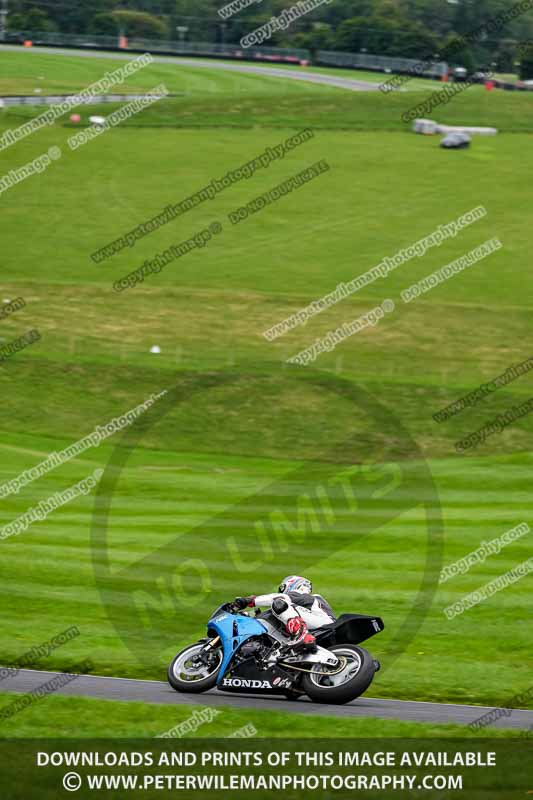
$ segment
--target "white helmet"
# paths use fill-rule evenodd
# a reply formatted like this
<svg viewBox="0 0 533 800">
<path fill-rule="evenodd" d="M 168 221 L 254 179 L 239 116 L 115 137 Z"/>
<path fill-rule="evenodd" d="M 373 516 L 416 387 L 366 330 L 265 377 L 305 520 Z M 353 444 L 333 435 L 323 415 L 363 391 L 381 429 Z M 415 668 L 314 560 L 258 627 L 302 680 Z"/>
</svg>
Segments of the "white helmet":
<svg viewBox="0 0 533 800">
<path fill-rule="evenodd" d="M 312 585 L 311 581 L 304 577 L 298 576 L 289 576 L 284 578 L 279 587 L 279 591 L 286 594 L 292 592 L 303 594 L 312 594 Z"/>
</svg>

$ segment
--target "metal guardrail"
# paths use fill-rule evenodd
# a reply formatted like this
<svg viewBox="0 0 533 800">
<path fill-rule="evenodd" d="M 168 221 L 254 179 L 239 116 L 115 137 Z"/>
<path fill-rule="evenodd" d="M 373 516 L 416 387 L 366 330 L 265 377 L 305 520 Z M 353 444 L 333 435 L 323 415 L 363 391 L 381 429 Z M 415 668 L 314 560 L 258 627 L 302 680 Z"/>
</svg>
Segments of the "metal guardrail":
<svg viewBox="0 0 533 800">
<path fill-rule="evenodd" d="M 30 105 L 31 106 L 59 104 L 72 97 L 77 97 L 77 95 L 67 94 L 61 95 L 4 95 L 0 96 L 0 108 L 10 106 Z M 95 95 L 86 98 L 80 99 L 78 105 L 92 105 L 123 102 L 130 102 L 134 100 L 143 100 L 151 96 L 144 94 L 117 94 Z M 173 93 L 167 95 L 168 98 L 181 97 L 185 96 L 185 93 Z"/>
<path fill-rule="evenodd" d="M 88 34 L 69 34 L 53 32 L 17 31 L 7 31 L 2 42 L 7 43 L 22 43 L 26 40 L 31 40 L 34 45 L 40 45 L 148 52 L 186 56 L 198 56 L 248 61 L 263 61 L 300 64 L 307 63 L 344 68 L 362 69 L 392 73 L 407 73 L 438 78 L 447 73 L 448 68 L 446 62 L 436 62 L 429 64 L 423 72 L 418 72 L 416 68 L 421 62 L 416 59 L 377 55 L 368 53 L 352 53 L 332 51 L 318 51 L 313 59 L 310 50 L 299 48 L 283 48 L 260 46 L 243 49 L 237 44 L 218 44 L 206 42 L 172 41 L 137 38 L 128 38 L 126 48 L 120 46 L 118 36 L 95 36 Z"/>
<path fill-rule="evenodd" d="M 7 31 L 3 40 L 6 43 L 21 43 L 25 40 L 31 40 L 34 45 L 42 45 L 89 48 L 94 49 L 126 50 L 189 56 L 199 56 L 231 59 L 236 60 L 255 60 L 291 63 L 312 62 L 312 55 L 309 50 L 301 48 L 251 47 L 244 50 L 237 44 L 218 44 L 205 42 L 171 41 L 140 38 L 127 38 L 127 48 L 120 47 L 118 38 L 114 36 L 95 36 L 88 34 L 67 34 L 54 32 L 16 31 Z M 346 68 L 363 69 L 393 73 L 412 72 L 414 67 L 421 62 L 415 59 L 376 55 L 367 53 L 352 53 L 332 51 L 318 51 L 313 60 L 315 64 Z M 419 74 L 431 77 L 439 77 L 447 72 L 447 62 L 434 62 Z"/>
<path fill-rule="evenodd" d="M 446 62 L 438 62 L 428 63 L 427 68 L 420 72 L 416 69 L 422 62 L 418 59 L 376 55 L 367 53 L 351 53 L 331 51 L 318 51 L 315 58 L 315 63 L 328 66 L 347 67 L 394 73 L 404 73 L 439 78 L 449 70 Z"/>
<path fill-rule="evenodd" d="M 41 45 L 101 49 L 149 52 L 188 56 L 223 57 L 232 59 L 277 61 L 298 64 L 303 60 L 309 60 L 311 55 L 308 50 L 300 48 L 252 47 L 244 50 L 237 44 L 219 44 L 204 42 L 198 42 L 157 40 L 131 37 L 127 39 L 127 48 L 120 48 L 118 37 L 100 36 L 32 31 L 7 31 L 3 43 L 22 43 L 28 39 L 35 45 Z"/>
</svg>

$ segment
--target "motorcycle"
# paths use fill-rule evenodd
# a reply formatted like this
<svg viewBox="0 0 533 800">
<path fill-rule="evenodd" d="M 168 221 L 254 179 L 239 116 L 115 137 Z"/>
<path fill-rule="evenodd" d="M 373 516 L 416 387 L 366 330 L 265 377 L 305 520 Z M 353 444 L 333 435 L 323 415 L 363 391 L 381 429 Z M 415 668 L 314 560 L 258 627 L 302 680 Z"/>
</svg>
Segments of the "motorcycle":
<svg viewBox="0 0 533 800">
<path fill-rule="evenodd" d="M 282 630 L 283 626 L 270 611 L 262 612 L 256 608 L 254 614 L 239 610 L 230 602 L 216 608 L 207 625 L 207 637 L 185 648 L 174 657 L 168 669 L 168 680 L 172 688 L 179 692 L 201 693 L 216 687 L 219 691 L 285 696 L 293 700 L 306 695 L 314 702 L 340 704 L 349 702 L 361 696 L 368 688 L 381 665 L 359 644 L 385 629 L 381 618 L 356 614 L 343 614 L 335 621 L 313 631 L 317 647 L 312 651 L 293 652 Z"/>
</svg>

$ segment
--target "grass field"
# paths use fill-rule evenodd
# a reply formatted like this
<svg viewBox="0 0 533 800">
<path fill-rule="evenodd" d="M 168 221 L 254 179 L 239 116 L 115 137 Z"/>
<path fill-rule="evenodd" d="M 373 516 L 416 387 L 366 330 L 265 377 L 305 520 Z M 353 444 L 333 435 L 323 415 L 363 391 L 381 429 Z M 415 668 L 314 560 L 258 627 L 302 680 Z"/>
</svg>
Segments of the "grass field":
<svg viewBox="0 0 533 800">
<path fill-rule="evenodd" d="M 121 64 L 104 53 L 100 53 L 95 63 L 91 66 L 92 58 L 82 59 L 75 55 L 66 58 L 59 64 L 56 56 L 38 51 L 18 51 L 14 49 L 10 53 L 10 63 L 6 66 L 0 79 L 0 93 L 33 94 L 37 88 L 44 93 L 75 91 L 80 85 L 84 86 L 101 77 L 101 68 L 105 63 L 110 72 Z M 375 83 L 381 83 L 389 77 L 385 73 L 361 70 L 338 69 L 325 67 L 300 67 L 292 64 L 254 62 L 254 67 L 267 69 L 272 67 L 284 70 L 309 72 L 319 74 L 332 75 Z M 172 64 L 159 64 L 157 70 L 162 69 L 167 79 L 177 80 L 183 88 L 194 88 L 194 74 L 205 72 L 205 68 L 199 66 L 197 70 L 190 67 L 190 59 L 178 59 Z M 417 88 L 423 90 L 436 85 L 435 81 L 415 77 L 405 86 L 411 90 Z M 130 80 L 120 87 L 125 91 L 133 91 L 133 84 L 140 80 L 139 86 L 147 87 L 143 79 L 138 74 L 134 81 Z M 215 70 L 209 70 L 211 80 L 216 81 L 221 74 Z M 187 67 L 186 72 L 178 77 L 176 73 L 184 62 Z M 237 92 L 246 91 L 246 84 L 239 81 Z M 235 65 L 234 61 L 227 62 L 223 60 L 217 63 L 229 63 Z M 232 78 L 232 73 L 222 73 L 227 77 Z M 205 88 L 200 80 L 198 88 Z M 283 85 L 292 82 L 284 80 Z M 32 55 L 37 56 L 34 62 Z"/>
<path fill-rule="evenodd" d="M 126 83 L 112 87 L 111 92 L 142 92 L 164 82 L 169 92 L 182 96 L 173 102 L 160 103 L 125 124 L 136 127 L 142 125 L 193 128 L 301 127 L 305 123 L 319 129 L 374 130 L 407 130 L 400 114 L 441 88 L 438 82 L 414 78 L 405 85 L 405 90 L 386 95 L 376 92 L 355 93 L 341 89 L 265 76 L 198 67 L 183 66 L 178 59 L 175 64 L 156 63 L 135 73 Z M 3 68 L 0 77 L 0 94 L 66 93 L 79 91 L 100 79 L 105 73 L 117 70 L 125 62 L 108 58 L 61 57 L 37 52 L 0 52 Z M 533 130 L 533 97 L 532 93 L 490 92 L 476 85 L 461 93 L 447 104 L 438 107 L 436 117 L 440 123 L 491 125 L 501 129 L 524 132 Z M 388 76 L 378 73 L 318 68 L 304 70 L 379 83 Z M 15 124 L 36 113 L 36 108 L 20 108 L 3 112 L 3 118 Z M 106 105 L 101 110 L 107 113 L 111 108 Z M 283 69 L 300 69 L 283 65 Z"/>
<path fill-rule="evenodd" d="M 62 120 L 0 153 L 0 177 L 58 144 L 64 155 L 48 169 L 1 194 L 3 266 L 0 301 L 23 295 L 27 307 L 0 322 L 1 345 L 36 327 L 43 340 L 3 363 L 0 372 L 3 402 L 1 484 L 164 389 L 177 389 L 134 430 L 113 438 L 1 501 L 0 524 L 6 524 L 35 504 L 110 463 L 98 497 L 79 498 L 17 537 L 2 541 L 0 663 L 7 663 L 73 624 L 82 635 L 35 666 L 60 670 L 91 654 L 96 673 L 161 679 L 173 650 L 202 634 L 209 610 L 237 594 L 270 591 L 284 574 L 306 570 L 337 610 L 380 614 L 387 627 L 368 647 L 385 665 L 372 686 L 371 696 L 503 705 L 531 686 L 531 574 L 449 622 L 443 609 L 531 556 L 531 533 L 439 588 L 438 570 L 522 521 L 532 523 L 530 483 L 533 447 L 532 417 L 524 417 L 465 456 L 456 454 L 454 442 L 531 396 L 532 376 L 525 375 L 453 419 L 437 425 L 433 413 L 530 356 L 532 297 L 526 291 L 532 239 L 529 212 L 533 104 L 529 96 L 471 89 L 437 110 L 438 121 L 496 125 L 504 133 L 474 142 L 470 151 L 443 153 L 434 137 L 409 136 L 399 115 L 428 94 L 353 93 L 262 77 L 164 65 L 146 67 L 129 85 L 131 91 L 164 83 L 180 97 L 156 105 L 73 153 L 66 144 L 75 129 Z M 297 310 L 480 204 L 489 212 L 483 219 L 270 344 L 261 333 Z M 156 214 L 308 126 L 315 138 L 105 262 L 95 265 L 89 254 Z M 119 64 L 108 60 L 0 53 L 0 91 L 31 91 L 36 74 L 45 75 L 45 90 L 78 90 Z M 308 373 L 283 367 L 285 360 L 331 330 L 387 299 L 397 303 L 393 314 L 319 357 Z M 258 514 L 274 509 L 295 521 L 304 496 L 327 484 L 332 511 L 319 525 L 264 544 L 253 529 Z M 222 235 L 126 293 L 113 293 L 113 281 L 215 221 L 222 223 Z M 503 248 L 407 306 L 400 299 L 401 290 L 496 235 Z M 332 170 L 235 227 L 227 214 L 320 159 L 327 159 Z M 362 735 L 365 723 L 320 721 L 316 734 Z M 0 133 L 21 123 L 38 110 L 18 109 L 0 115 Z M 64 698 L 49 698 L 40 708 L 57 709 L 63 723 L 80 708 Z M 116 711 L 121 734 L 139 731 L 135 710 Z M 349 474 L 357 483 L 348 505 L 340 479 Z M 106 732 L 99 709 L 94 714 L 94 735 Z M 162 709 L 157 720 L 177 720 L 177 710 Z M 183 558 L 201 562 L 196 571 L 182 571 Z M 110 510 L 105 540 L 102 513 L 107 502 Z M 45 736 L 45 714 L 36 721 Z"/>
<path fill-rule="evenodd" d="M 111 728 L 114 737 L 141 738 L 158 737 L 190 719 L 195 711 L 201 712 L 209 707 L 200 705 L 172 706 L 131 702 L 127 703 L 83 698 L 52 696 L 43 703 L 37 704 L 24 712 L 21 717 L 3 722 L 3 735 L 30 738 L 46 738 L 50 732 L 50 717 L 52 713 L 56 727 L 54 736 L 58 738 L 96 738 L 108 736 Z M 414 723 L 379 719 L 334 719 L 320 716 L 306 715 L 301 734 L 301 738 L 315 738 L 360 737 L 371 738 L 394 737 L 459 737 L 475 739 L 478 734 L 458 725 Z M 199 726 L 194 735 L 199 738 L 225 738 L 251 725 L 259 738 L 272 738 L 287 737 L 287 728 L 290 718 L 287 713 L 250 709 L 240 710 L 228 707 L 220 709 L 209 721 Z M 495 729 L 493 735 L 498 738 L 520 735 L 519 731 Z M 0 693 L 0 709 L 14 700 L 14 694 Z M 85 721 L 80 731 L 79 718 Z M 174 738 L 180 738 L 177 731 Z"/>
</svg>

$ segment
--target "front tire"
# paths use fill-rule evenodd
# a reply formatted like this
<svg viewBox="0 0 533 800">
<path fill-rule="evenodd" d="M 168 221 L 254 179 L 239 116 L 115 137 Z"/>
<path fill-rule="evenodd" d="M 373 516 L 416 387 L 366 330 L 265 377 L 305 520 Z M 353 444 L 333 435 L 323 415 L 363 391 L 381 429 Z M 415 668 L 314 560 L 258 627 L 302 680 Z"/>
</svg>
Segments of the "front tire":
<svg viewBox="0 0 533 800">
<path fill-rule="evenodd" d="M 333 671 L 331 676 L 319 675 L 325 670 L 322 665 L 315 665 L 312 672 L 305 674 L 302 681 L 303 689 L 313 702 L 323 703 L 342 704 L 352 701 L 364 693 L 370 685 L 373 679 L 375 671 L 374 661 L 368 651 L 355 645 L 345 644 L 343 645 L 335 645 L 327 649 L 345 662 L 345 669 L 339 672 Z"/>
<path fill-rule="evenodd" d="M 215 686 L 222 658 L 222 649 L 213 651 L 213 661 L 209 664 L 202 663 L 199 658 L 201 652 L 205 647 L 205 642 L 200 642 L 189 646 L 177 654 L 169 666 L 167 676 L 169 684 L 176 692 L 201 693 L 211 689 Z"/>
</svg>

